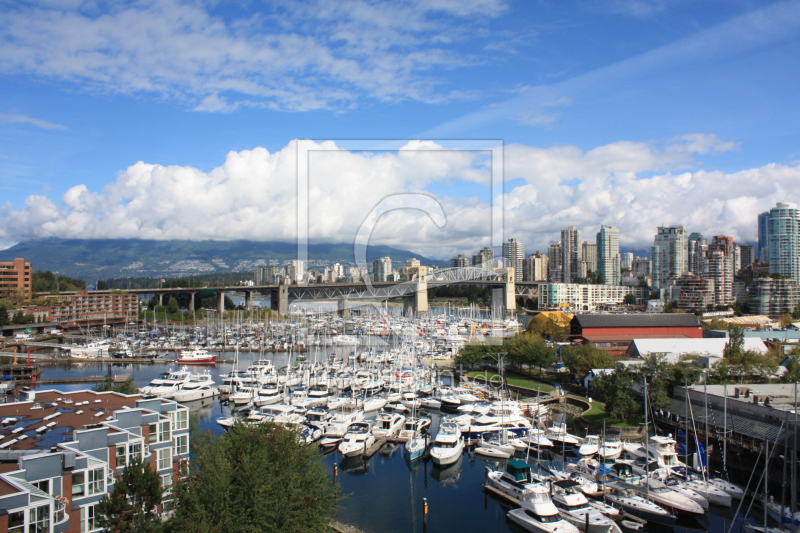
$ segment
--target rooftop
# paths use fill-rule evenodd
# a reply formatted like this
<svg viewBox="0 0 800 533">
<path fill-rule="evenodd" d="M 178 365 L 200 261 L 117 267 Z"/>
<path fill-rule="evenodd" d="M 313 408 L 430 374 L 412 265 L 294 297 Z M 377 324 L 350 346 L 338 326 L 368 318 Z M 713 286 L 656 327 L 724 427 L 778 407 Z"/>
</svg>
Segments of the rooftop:
<svg viewBox="0 0 800 533">
<path fill-rule="evenodd" d="M 698 319 L 694 314 L 686 313 L 642 313 L 640 314 L 576 314 L 572 321 L 583 328 L 622 327 L 700 327 L 701 325 Z"/>
</svg>

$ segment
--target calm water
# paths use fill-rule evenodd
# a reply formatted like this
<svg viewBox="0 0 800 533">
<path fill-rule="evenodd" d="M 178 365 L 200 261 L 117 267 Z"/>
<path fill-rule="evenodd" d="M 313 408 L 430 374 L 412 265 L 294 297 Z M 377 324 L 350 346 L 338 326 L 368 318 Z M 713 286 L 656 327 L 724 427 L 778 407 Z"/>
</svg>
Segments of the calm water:
<svg viewBox="0 0 800 533">
<path fill-rule="evenodd" d="M 444 470 L 421 460 L 410 466 L 406 461 L 401 447 L 389 448 L 385 447 L 368 460 L 358 458 L 343 460 L 337 450 L 325 456 L 324 460 L 332 477 L 334 462 L 339 466 L 339 480 L 346 498 L 341 502 L 338 517 L 340 521 L 356 526 L 370 533 L 447 532 L 521 532 L 517 527 L 507 522 L 506 515 L 510 505 L 484 493 L 482 489 L 485 467 L 494 463 L 467 452 L 458 463 Z M 731 524 L 734 510 L 712 507 L 712 512 L 701 521 L 674 528 L 648 525 L 648 531 L 699 531 L 726 532 Z M 108 364 L 66 361 L 62 363 L 44 364 L 43 378 L 91 376 L 108 373 Z M 144 386 L 157 375 L 177 366 L 166 362 L 150 364 L 112 363 L 112 372 L 120 374 L 131 374 L 138 385 Z M 191 410 L 198 415 L 202 428 L 220 434 L 222 430 L 215 418 L 230 414 L 230 408 L 216 399 L 190 403 Z M 347 354 L 352 349 L 326 347 L 309 354 L 309 359 L 324 358 L 330 353 Z M 223 363 L 208 368 L 215 377 L 230 371 L 234 366 L 229 363 Z M 88 388 L 92 384 L 40 386 L 67 391 Z M 239 355 L 241 369 L 257 358 L 258 354 L 243 353 Z M 280 353 L 269 356 L 279 368 L 287 363 L 287 354 Z M 427 528 L 423 525 L 422 498 L 427 498 L 429 509 Z M 439 423 L 440 413 L 431 412 L 434 435 Z M 741 515 L 731 531 L 740 531 Z M 221 356 L 234 358 L 232 353 Z"/>
</svg>

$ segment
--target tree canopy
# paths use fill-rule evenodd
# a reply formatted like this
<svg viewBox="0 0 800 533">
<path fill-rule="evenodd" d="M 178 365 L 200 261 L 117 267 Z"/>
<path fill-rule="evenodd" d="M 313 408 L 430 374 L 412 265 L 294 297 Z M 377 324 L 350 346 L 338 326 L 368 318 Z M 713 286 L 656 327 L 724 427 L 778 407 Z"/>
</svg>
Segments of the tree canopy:
<svg viewBox="0 0 800 533">
<path fill-rule="evenodd" d="M 168 524 L 168 532 L 224 531 L 228 533 L 283 532 L 328 533 L 328 518 L 335 512 L 339 495 L 339 487 L 329 479 L 317 447 L 299 445 L 296 432 L 271 424 L 252 425 L 236 424 L 220 437 L 214 437 L 208 433 L 195 442 L 193 459 L 186 474 L 186 481 L 175 485 L 174 513 Z"/>
<path fill-rule="evenodd" d="M 569 324 L 561 324 L 550 318 L 544 314 L 539 314 L 529 320 L 527 328 L 527 332 L 539 335 L 546 339 L 557 341 L 563 340 L 569 334 Z"/>
<path fill-rule="evenodd" d="M 161 479 L 158 473 L 150 468 L 149 463 L 142 461 L 141 457 L 134 457 L 116 480 L 113 491 L 108 495 L 103 497 L 98 504 L 97 511 L 99 526 L 106 528 L 112 533 L 154 533 L 162 530 L 161 519 L 157 511 L 157 507 L 161 502 L 162 494 Z"/>
</svg>

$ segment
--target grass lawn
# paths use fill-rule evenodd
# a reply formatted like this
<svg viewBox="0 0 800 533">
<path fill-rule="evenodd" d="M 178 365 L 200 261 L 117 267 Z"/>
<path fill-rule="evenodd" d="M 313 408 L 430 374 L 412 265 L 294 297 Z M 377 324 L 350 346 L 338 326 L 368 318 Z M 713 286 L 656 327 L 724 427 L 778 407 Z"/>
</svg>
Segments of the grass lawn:
<svg viewBox="0 0 800 533">
<path fill-rule="evenodd" d="M 529 379 L 521 378 L 506 374 L 505 381 L 509 384 L 515 386 L 527 388 L 533 390 L 537 390 L 537 388 L 544 393 L 548 393 L 554 390 L 552 386 L 534 381 Z M 496 372 L 473 371 L 466 374 L 470 378 L 474 378 L 478 377 L 490 380 L 496 376 L 495 380 L 500 378 Z"/>
<path fill-rule="evenodd" d="M 592 402 L 592 408 L 582 416 L 585 420 L 602 425 L 604 418 L 607 426 L 633 427 L 639 427 L 643 422 L 643 418 L 636 418 L 629 420 L 623 420 L 610 418 L 604 411 L 602 403 Z"/>
</svg>

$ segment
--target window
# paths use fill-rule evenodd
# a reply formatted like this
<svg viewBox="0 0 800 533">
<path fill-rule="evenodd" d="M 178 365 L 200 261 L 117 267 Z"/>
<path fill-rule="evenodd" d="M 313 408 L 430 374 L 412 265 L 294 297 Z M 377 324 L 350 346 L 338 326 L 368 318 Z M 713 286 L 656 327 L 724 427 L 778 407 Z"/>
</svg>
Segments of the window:
<svg viewBox="0 0 800 533">
<path fill-rule="evenodd" d="M 158 450 L 158 470 L 162 470 L 165 469 L 170 468 L 171 464 L 171 448 L 165 448 Z"/>
<path fill-rule="evenodd" d="M 123 467 L 135 458 L 141 458 L 141 451 L 142 447 L 141 443 L 137 441 L 132 443 L 117 445 L 117 467 Z"/>
<path fill-rule="evenodd" d="M 169 414 L 173 422 L 174 428 L 175 430 L 186 429 L 188 426 L 188 410 L 179 410 Z"/>
<path fill-rule="evenodd" d="M 172 500 L 173 492 L 172 494 L 173 482 L 172 473 L 167 475 L 161 475 L 162 497 L 162 502 L 164 502 Z"/>
<path fill-rule="evenodd" d="M 8 513 L 8 533 L 24 533 L 24 511 L 20 511 L 16 512 Z"/>
<path fill-rule="evenodd" d="M 116 464 L 117 468 L 126 466 L 127 462 L 127 454 L 125 445 L 121 445 L 116 447 Z"/>
<path fill-rule="evenodd" d="M 73 497 L 80 497 L 84 495 L 85 487 L 84 488 L 85 478 L 85 472 L 81 471 L 79 472 L 74 472 L 72 476 L 72 493 Z"/>
<path fill-rule="evenodd" d="M 99 525 L 94 503 L 93 505 L 81 507 L 81 532 L 83 533 L 99 529 Z"/>
<path fill-rule="evenodd" d="M 182 455 L 188 453 L 188 435 L 180 435 L 175 438 L 175 455 Z"/>
<path fill-rule="evenodd" d="M 29 510 L 29 520 L 28 533 L 48 533 L 50 528 L 50 505 L 45 505 Z"/>
<path fill-rule="evenodd" d="M 159 427 L 159 442 L 163 442 L 171 440 L 170 431 L 170 421 L 168 420 L 166 421 L 160 422 Z"/>
<path fill-rule="evenodd" d="M 104 479 L 104 468 L 101 467 L 88 471 L 88 495 L 92 495 L 99 494 L 105 492 Z"/>
<path fill-rule="evenodd" d="M 149 430 L 149 438 L 148 442 L 150 443 L 154 443 L 158 441 L 158 435 L 157 431 L 158 427 L 157 424 L 149 424 L 148 428 Z"/>
<path fill-rule="evenodd" d="M 32 483 L 32 485 L 39 489 L 47 494 L 51 494 L 50 485 L 50 479 L 45 479 L 47 480 L 43 480 Z"/>
</svg>

